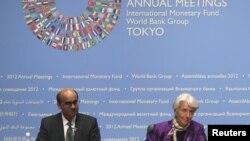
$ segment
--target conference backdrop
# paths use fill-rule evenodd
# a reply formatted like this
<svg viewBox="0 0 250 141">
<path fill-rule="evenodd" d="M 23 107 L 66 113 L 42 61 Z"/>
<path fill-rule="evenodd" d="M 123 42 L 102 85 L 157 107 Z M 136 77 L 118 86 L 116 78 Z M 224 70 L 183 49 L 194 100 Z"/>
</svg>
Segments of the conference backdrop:
<svg viewBox="0 0 250 141">
<path fill-rule="evenodd" d="M 249 65 L 250 41 L 250 0 L 72 0 L 68 1 L 58 0 L 7 0 L 1 1 L 0 10 L 1 26 L 0 48 L 0 141 L 24 141 L 26 136 L 30 136 L 34 140 L 39 130 L 40 122 L 42 118 L 59 112 L 55 98 L 58 91 L 66 87 L 72 87 L 79 93 L 80 107 L 80 112 L 96 117 L 100 126 L 102 141 L 144 141 L 147 125 L 165 121 L 173 118 L 172 102 L 179 93 L 188 92 L 195 96 L 200 101 L 200 106 L 193 119 L 204 124 L 206 131 L 209 124 L 250 124 L 250 114 L 249 109 L 250 105 L 250 69 Z"/>
</svg>

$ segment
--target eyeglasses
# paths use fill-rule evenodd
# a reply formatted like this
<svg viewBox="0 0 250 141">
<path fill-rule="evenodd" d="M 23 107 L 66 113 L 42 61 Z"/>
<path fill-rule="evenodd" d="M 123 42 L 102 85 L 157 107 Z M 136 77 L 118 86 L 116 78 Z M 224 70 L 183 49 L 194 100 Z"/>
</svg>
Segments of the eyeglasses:
<svg viewBox="0 0 250 141">
<path fill-rule="evenodd" d="M 78 100 L 74 100 L 76 101 L 68 101 L 64 102 L 64 105 L 68 106 L 72 106 L 72 103 L 75 107 L 78 103 Z"/>
<path fill-rule="evenodd" d="M 194 115 L 194 114 L 196 110 L 192 110 L 184 109 L 179 109 L 179 111 L 183 114 L 189 114 Z"/>
</svg>

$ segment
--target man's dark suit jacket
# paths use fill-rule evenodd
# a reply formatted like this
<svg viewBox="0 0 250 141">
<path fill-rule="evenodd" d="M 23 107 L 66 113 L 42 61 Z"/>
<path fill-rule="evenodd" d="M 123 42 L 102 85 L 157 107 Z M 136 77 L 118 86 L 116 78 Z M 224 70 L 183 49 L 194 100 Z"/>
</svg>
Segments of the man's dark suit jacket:
<svg viewBox="0 0 250 141">
<path fill-rule="evenodd" d="M 76 116 L 75 126 L 76 130 L 75 132 L 74 141 L 99 141 L 101 140 L 100 133 L 97 121 L 95 117 L 90 116 L 78 113 Z M 63 124 L 62 117 L 61 113 L 58 113 L 58 114 L 43 118 L 41 122 L 41 126 L 36 141 L 65 141 L 64 133 L 64 129 Z"/>
</svg>

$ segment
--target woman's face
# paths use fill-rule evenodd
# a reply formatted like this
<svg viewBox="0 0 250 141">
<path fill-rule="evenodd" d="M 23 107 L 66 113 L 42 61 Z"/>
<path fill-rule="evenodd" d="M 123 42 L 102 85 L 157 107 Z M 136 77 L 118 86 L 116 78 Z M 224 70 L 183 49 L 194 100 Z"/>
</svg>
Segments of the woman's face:
<svg viewBox="0 0 250 141">
<path fill-rule="evenodd" d="M 191 121 L 196 110 L 196 109 L 188 105 L 188 103 L 184 101 L 181 101 L 178 108 L 175 109 L 175 116 L 177 121 L 180 126 L 184 127 L 188 125 Z"/>
</svg>

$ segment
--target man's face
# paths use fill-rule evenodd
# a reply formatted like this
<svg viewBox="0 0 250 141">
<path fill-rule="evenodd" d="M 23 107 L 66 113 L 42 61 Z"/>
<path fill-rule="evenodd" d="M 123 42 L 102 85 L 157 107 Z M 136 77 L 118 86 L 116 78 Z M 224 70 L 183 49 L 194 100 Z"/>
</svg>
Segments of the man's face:
<svg viewBox="0 0 250 141">
<path fill-rule="evenodd" d="M 187 102 L 183 101 L 181 101 L 178 108 L 175 109 L 175 113 L 176 119 L 179 125 L 183 127 L 187 126 L 191 121 L 196 110 L 195 108 L 189 106 Z"/>
<path fill-rule="evenodd" d="M 65 89 L 67 90 L 63 90 L 60 95 L 61 102 L 62 103 L 58 104 L 58 106 L 61 110 L 63 114 L 67 120 L 71 121 L 76 114 L 78 113 L 79 105 L 77 95 L 74 91 L 70 89 Z"/>
</svg>

